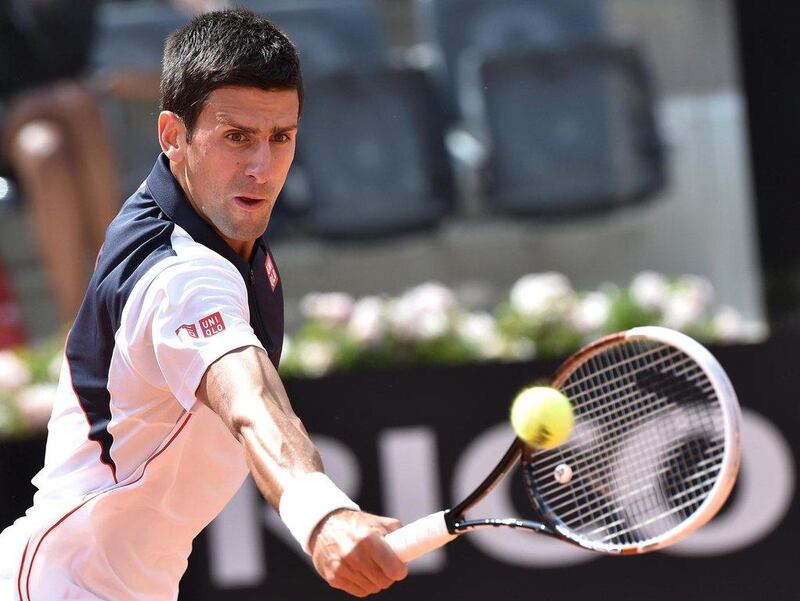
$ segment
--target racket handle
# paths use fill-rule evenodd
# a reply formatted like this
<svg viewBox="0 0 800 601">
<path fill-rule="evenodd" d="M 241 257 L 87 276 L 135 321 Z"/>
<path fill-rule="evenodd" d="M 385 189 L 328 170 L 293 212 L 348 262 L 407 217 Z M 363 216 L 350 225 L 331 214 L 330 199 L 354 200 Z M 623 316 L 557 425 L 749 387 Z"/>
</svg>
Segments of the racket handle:
<svg viewBox="0 0 800 601">
<path fill-rule="evenodd" d="M 449 532 L 444 518 L 445 510 L 421 518 L 386 535 L 385 540 L 402 561 L 407 563 L 431 551 L 444 545 L 458 536 Z"/>
</svg>

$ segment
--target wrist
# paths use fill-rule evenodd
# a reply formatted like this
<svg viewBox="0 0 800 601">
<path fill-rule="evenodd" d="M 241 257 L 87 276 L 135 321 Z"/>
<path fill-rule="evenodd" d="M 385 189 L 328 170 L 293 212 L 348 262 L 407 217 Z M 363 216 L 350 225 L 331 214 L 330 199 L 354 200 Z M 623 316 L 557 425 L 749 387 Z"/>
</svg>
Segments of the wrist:
<svg viewBox="0 0 800 601">
<path fill-rule="evenodd" d="M 284 491 L 279 502 L 279 513 L 282 520 L 293 536 L 300 544 L 305 552 L 310 554 L 310 545 L 312 538 L 322 521 L 332 513 L 340 509 L 360 510 L 359 506 L 355 503 L 343 492 L 322 472 L 313 472 L 304 474 L 291 483 Z"/>
</svg>

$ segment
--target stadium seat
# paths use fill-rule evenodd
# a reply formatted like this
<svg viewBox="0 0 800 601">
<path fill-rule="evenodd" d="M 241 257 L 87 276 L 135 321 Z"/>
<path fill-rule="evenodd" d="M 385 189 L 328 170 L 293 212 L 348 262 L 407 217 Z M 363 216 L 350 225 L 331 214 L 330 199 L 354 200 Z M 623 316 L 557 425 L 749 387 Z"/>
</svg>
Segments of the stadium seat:
<svg viewBox="0 0 800 601">
<path fill-rule="evenodd" d="M 456 96 L 458 64 L 462 53 L 471 48 L 483 52 L 495 52 L 514 49 L 545 48 L 600 39 L 603 34 L 602 3 L 597 0 L 416 0 L 415 13 L 422 40 L 434 50 L 433 72 L 442 101 L 454 116 L 457 112 Z"/>
<path fill-rule="evenodd" d="M 252 0 L 236 5 L 245 5 L 272 20 L 289 36 L 298 48 L 305 71 L 326 71 L 363 65 L 373 65 L 384 60 L 386 50 L 375 6 L 364 0 Z M 125 68 L 151 71 L 159 69 L 165 39 L 175 29 L 189 20 L 187 15 L 164 3 L 146 0 L 137 2 L 113 2 L 102 5 L 99 12 L 98 33 L 93 54 L 95 67 L 115 69 Z"/>
<path fill-rule="evenodd" d="M 365 0 L 296 0 L 291 2 L 262 2 L 265 8 L 259 11 L 275 22 L 297 46 L 304 72 L 309 74 L 347 69 L 368 69 L 386 62 L 387 47 L 376 8 L 372 2 Z"/>
<path fill-rule="evenodd" d="M 519 51 L 508 54 L 467 53 L 462 60 L 460 98 L 467 126 L 489 149 L 486 171 L 486 200 L 489 205 L 500 212 L 546 216 L 560 216 L 609 210 L 651 197 L 665 182 L 662 148 L 657 134 L 653 100 L 646 71 L 635 48 L 630 46 L 594 44 L 555 49 Z"/>
<path fill-rule="evenodd" d="M 387 50 L 375 6 L 367 0 L 251 0 L 251 8 L 265 15 L 278 25 L 296 45 L 301 61 L 307 94 L 315 76 L 340 71 L 369 71 L 385 63 Z M 310 203 L 308 175 L 302 155 L 298 154 L 271 220 L 270 230 L 272 237 L 287 236 L 307 229 L 305 215 Z M 306 138 L 306 119 L 304 115 L 302 125 L 301 141 Z"/>
<path fill-rule="evenodd" d="M 150 1 L 138 2 L 111 2 L 101 4 L 98 10 L 96 34 L 93 51 L 93 64 L 97 68 L 117 71 L 121 69 L 146 72 L 159 70 L 165 40 L 169 33 L 189 20 L 188 16 L 165 3 L 158 3 Z"/>
<path fill-rule="evenodd" d="M 311 196 L 311 204 L 305 220 L 312 233 L 326 237 L 342 239 L 364 239 L 381 237 L 433 226 L 448 209 L 452 198 L 452 182 L 443 142 L 442 120 L 434 109 L 434 96 L 429 81 L 421 71 L 409 69 L 379 68 L 369 72 L 347 71 L 309 79 L 307 87 L 308 100 L 302 119 L 302 132 L 299 139 L 298 157 L 307 173 Z"/>
</svg>

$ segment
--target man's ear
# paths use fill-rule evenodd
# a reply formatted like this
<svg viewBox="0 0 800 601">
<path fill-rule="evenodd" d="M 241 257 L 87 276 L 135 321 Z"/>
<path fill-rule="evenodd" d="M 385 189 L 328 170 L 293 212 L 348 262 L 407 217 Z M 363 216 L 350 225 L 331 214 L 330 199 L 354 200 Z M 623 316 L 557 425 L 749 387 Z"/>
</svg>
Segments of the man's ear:
<svg viewBox="0 0 800 601">
<path fill-rule="evenodd" d="M 187 142 L 186 139 L 186 129 L 183 121 L 176 113 L 169 111 L 163 111 L 159 114 L 158 125 L 158 130 L 159 142 L 162 150 L 171 162 L 178 163 L 184 159 Z"/>
</svg>

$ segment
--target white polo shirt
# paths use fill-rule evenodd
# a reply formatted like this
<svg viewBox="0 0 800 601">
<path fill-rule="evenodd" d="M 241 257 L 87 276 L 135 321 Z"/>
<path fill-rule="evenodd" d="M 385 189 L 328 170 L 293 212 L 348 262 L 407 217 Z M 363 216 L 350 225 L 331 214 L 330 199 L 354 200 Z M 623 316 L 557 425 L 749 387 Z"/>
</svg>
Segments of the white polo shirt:
<svg viewBox="0 0 800 601">
<path fill-rule="evenodd" d="M 282 301 L 279 278 L 267 246 L 262 242 L 249 265 L 237 258 L 186 203 L 162 156 L 144 186 L 127 202 L 110 229 L 82 309 L 68 337 L 57 397 L 49 426 L 45 465 L 33 481 L 38 489 L 31 510 L 0 535 L 0 601 L 53 601 L 60 598 L 81 601 L 164 601 L 176 599 L 178 583 L 185 570 L 193 539 L 224 507 L 248 474 L 242 448 L 215 413 L 197 401 L 194 394 L 205 371 L 216 359 L 237 348 L 257 345 L 277 364 L 282 336 Z"/>
</svg>

